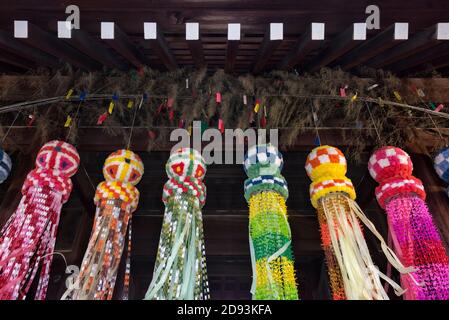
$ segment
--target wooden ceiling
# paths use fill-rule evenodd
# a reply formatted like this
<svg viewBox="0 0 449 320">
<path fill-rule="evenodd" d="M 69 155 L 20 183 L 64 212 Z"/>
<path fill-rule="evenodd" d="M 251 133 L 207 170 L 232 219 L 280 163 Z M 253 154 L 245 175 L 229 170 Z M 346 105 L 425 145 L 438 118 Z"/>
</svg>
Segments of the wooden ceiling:
<svg viewBox="0 0 449 320">
<path fill-rule="evenodd" d="M 352 24 L 366 21 L 365 7 L 373 3 L 358 0 L 338 1 L 306 1 L 226 0 L 204 1 L 158 0 L 98 1 L 80 0 L 76 2 L 81 12 L 81 29 L 73 32 L 72 39 L 58 39 L 57 34 L 57 21 L 66 20 L 65 8 L 73 2 L 43 0 L 36 2 L 21 0 L 3 0 L 0 5 L 0 71 L 7 73 L 20 73 L 42 66 L 56 68 L 66 63 L 85 70 L 95 70 L 103 67 L 127 70 L 144 66 L 164 70 L 172 70 L 178 67 L 199 67 L 206 66 L 210 69 L 223 68 L 229 72 L 239 73 L 250 72 L 259 73 L 279 68 L 288 70 L 295 69 L 299 72 L 316 71 L 325 66 L 340 66 L 347 71 L 364 65 L 391 70 L 401 75 L 424 74 L 434 70 L 446 75 L 449 64 L 449 41 L 435 39 L 436 24 L 448 22 L 449 2 L 442 0 L 377 1 L 380 11 L 380 30 L 368 30 L 367 40 L 352 41 Z M 13 34 L 14 20 L 27 20 L 29 24 L 29 37 L 25 39 L 14 39 Z M 198 22 L 200 26 L 200 41 L 185 41 L 185 26 L 186 22 Z M 325 23 L 325 41 L 310 41 L 310 26 L 312 22 Z M 100 40 L 100 22 L 115 22 L 115 40 Z M 270 41 L 268 34 L 269 23 L 284 23 L 284 40 Z M 394 26 L 396 22 L 409 22 L 409 40 L 394 40 Z M 227 41 L 227 23 L 241 23 L 242 37 L 240 41 Z M 143 22 L 157 22 L 158 40 L 144 40 Z"/>
</svg>

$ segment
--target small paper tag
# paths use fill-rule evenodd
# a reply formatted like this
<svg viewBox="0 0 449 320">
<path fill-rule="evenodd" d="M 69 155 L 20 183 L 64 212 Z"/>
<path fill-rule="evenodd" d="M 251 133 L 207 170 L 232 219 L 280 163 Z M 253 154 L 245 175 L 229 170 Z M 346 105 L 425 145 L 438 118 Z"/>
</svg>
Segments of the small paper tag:
<svg viewBox="0 0 449 320">
<path fill-rule="evenodd" d="M 68 115 L 64 125 L 65 128 L 70 127 L 72 122 L 72 119 L 70 115 Z"/>
<path fill-rule="evenodd" d="M 402 101 L 402 98 L 398 91 L 394 91 L 393 93 L 395 97 L 398 101 Z"/>
<path fill-rule="evenodd" d="M 439 104 L 435 110 L 435 112 L 440 112 L 444 107 L 444 105 L 443 104 Z"/>
<path fill-rule="evenodd" d="M 115 105 L 113 101 L 111 101 L 108 108 L 108 113 L 111 114 L 112 114 Z"/>
<path fill-rule="evenodd" d="M 72 87 L 71 89 L 69 89 L 67 93 L 65 98 L 66 100 L 70 99 L 73 94 L 74 91 Z"/>
<path fill-rule="evenodd" d="M 247 103 L 247 96 L 245 95 L 243 95 L 243 103 L 246 107 Z"/>
<path fill-rule="evenodd" d="M 345 88 L 340 88 L 340 96 L 342 97 L 346 97 L 346 92 Z"/>
<path fill-rule="evenodd" d="M 221 103 L 222 101 L 222 97 L 220 92 L 217 92 L 216 95 L 216 103 Z"/>
<path fill-rule="evenodd" d="M 133 108 L 134 102 L 133 100 L 129 100 L 127 104 L 127 108 L 129 109 Z"/>
</svg>

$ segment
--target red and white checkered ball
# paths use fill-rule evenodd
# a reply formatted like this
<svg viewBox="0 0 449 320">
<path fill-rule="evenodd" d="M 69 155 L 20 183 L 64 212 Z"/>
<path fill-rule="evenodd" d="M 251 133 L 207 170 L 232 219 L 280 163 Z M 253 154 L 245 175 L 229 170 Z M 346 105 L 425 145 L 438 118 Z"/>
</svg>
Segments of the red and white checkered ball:
<svg viewBox="0 0 449 320">
<path fill-rule="evenodd" d="M 63 141 L 53 140 L 43 145 L 38 154 L 36 160 L 36 167 L 39 168 L 55 171 L 59 173 L 68 177 L 73 176 L 77 172 L 80 161 L 79 155 L 75 147 L 70 144 Z"/>
<path fill-rule="evenodd" d="M 391 146 L 387 146 L 379 149 L 372 154 L 370 158 L 368 163 L 368 167 L 370 174 L 377 182 L 381 182 L 389 178 L 394 177 L 407 178 L 411 177 L 413 169 L 413 165 L 409 155 L 406 152 L 399 148 Z"/>
</svg>

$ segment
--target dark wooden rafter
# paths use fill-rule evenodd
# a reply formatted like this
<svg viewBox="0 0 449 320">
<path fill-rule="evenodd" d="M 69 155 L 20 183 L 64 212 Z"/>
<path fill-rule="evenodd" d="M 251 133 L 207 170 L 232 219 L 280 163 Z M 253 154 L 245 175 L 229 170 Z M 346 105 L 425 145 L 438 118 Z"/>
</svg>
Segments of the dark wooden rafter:
<svg viewBox="0 0 449 320">
<path fill-rule="evenodd" d="M 28 28 L 29 36 L 20 40 L 27 44 L 39 49 L 61 59 L 62 60 L 82 69 L 87 70 L 97 69 L 99 65 L 95 63 L 90 59 L 72 47 L 61 41 L 55 36 L 41 29 L 34 24 L 28 23 Z"/>
<path fill-rule="evenodd" d="M 280 63 L 277 68 L 284 70 L 288 70 L 292 68 L 303 60 L 308 54 L 319 46 L 323 42 L 318 40 L 312 40 L 312 30 L 310 25 L 304 34 L 298 40 L 294 47 Z"/>
<path fill-rule="evenodd" d="M 328 48 L 311 61 L 306 68 L 307 71 L 312 72 L 318 71 L 319 69 L 328 65 L 345 54 L 350 50 L 359 44 L 360 41 L 354 40 L 354 23 L 344 31 L 336 36 L 330 43 Z"/>
<path fill-rule="evenodd" d="M 120 27 L 114 22 L 114 39 L 103 39 L 106 43 L 132 64 L 134 67 L 139 68 L 145 65 L 148 65 L 148 62 L 146 58 L 142 53 L 136 46 L 124 31 L 122 31 Z"/>
<path fill-rule="evenodd" d="M 363 63 L 395 45 L 399 43 L 401 40 L 394 40 L 395 32 L 395 25 L 393 24 L 386 29 L 370 39 L 365 41 L 338 60 L 334 63 L 339 66 L 343 70 L 348 70 Z"/>
<path fill-rule="evenodd" d="M 98 62 L 105 66 L 110 68 L 114 68 L 123 70 L 127 67 L 113 54 L 102 44 L 91 36 L 85 31 L 81 29 L 73 29 L 72 34 L 70 39 L 65 39 L 67 43 L 71 44 L 74 46 L 86 55 L 94 59 Z"/>
<path fill-rule="evenodd" d="M 270 40 L 270 26 L 268 26 L 266 30 L 256 59 L 255 63 L 253 67 L 253 73 L 257 74 L 261 72 L 264 68 L 268 62 L 270 58 L 276 50 L 281 44 L 283 40 Z"/>
<path fill-rule="evenodd" d="M 0 49 L 9 51 L 20 57 L 30 60 L 42 66 L 57 67 L 60 65 L 58 59 L 35 48 L 31 46 L 25 44 L 12 36 L 8 32 L 0 30 Z"/>
<path fill-rule="evenodd" d="M 169 71 L 172 71 L 178 68 L 178 65 L 168 45 L 162 32 L 158 26 L 156 33 L 157 35 L 156 39 L 152 39 L 148 40 L 153 51 Z"/>
<path fill-rule="evenodd" d="M 225 71 L 228 73 L 232 73 L 234 69 L 235 63 L 237 56 L 238 51 L 240 42 L 239 40 L 228 40 L 227 43 L 226 54 L 225 67 Z"/>
<path fill-rule="evenodd" d="M 202 68 L 205 67 L 205 62 L 204 55 L 202 47 L 202 41 L 200 40 L 187 40 L 187 43 L 189 47 L 192 57 L 193 60 L 198 68 Z"/>
<path fill-rule="evenodd" d="M 1 50 L 0 53 L 0 61 L 4 62 L 4 63 L 12 65 L 26 70 L 35 68 L 36 66 L 34 63 L 30 61 L 25 58 L 21 58 L 5 50 Z"/>
<path fill-rule="evenodd" d="M 421 52 L 405 60 L 399 61 L 391 66 L 392 70 L 397 73 L 408 72 L 412 73 L 415 72 L 426 72 L 434 70 L 445 67 L 449 65 L 449 42 L 445 42 L 441 44 L 424 52 Z"/>
<path fill-rule="evenodd" d="M 423 51 L 424 50 L 436 46 L 439 42 L 436 37 L 438 25 L 436 24 L 431 27 L 416 33 L 413 35 L 406 41 L 384 52 L 368 62 L 368 65 L 375 68 L 381 68 L 392 64 L 398 61 L 406 58 Z"/>
</svg>

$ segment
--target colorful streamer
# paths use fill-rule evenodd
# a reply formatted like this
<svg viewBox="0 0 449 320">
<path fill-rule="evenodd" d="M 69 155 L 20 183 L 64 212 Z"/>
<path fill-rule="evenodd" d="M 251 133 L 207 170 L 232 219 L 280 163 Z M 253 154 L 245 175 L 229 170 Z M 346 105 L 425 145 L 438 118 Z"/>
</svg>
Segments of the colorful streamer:
<svg viewBox="0 0 449 320">
<path fill-rule="evenodd" d="M 45 298 L 48 284 L 50 268 L 56 240 L 56 235 L 62 206 L 69 198 L 72 188 L 70 177 L 76 173 L 80 160 L 76 149 L 71 145 L 62 141 L 54 141 L 46 143 L 40 150 L 36 160 L 36 168 L 29 173 L 22 188 L 22 198 L 18 207 L 0 233 L 0 300 L 6 300 L 25 299 L 32 283 L 40 267 L 40 275 L 35 299 L 41 300 Z"/>
<path fill-rule="evenodd" d="M 67 290 L 61 299 L 78 300 L 108 300 L 112 299 L 119 266 L 123 253 L 126 241 L 126 234 L 128 229 L 128 251 L 130 246 L 131 221 L 132 213 L 136 210 L 139 199 L 139 192 L 135 186 L 140 182 L 144 172 L 144 166 L 139 156 L 131 151 L 122 149 L 113 153 L 107 158 L 103 167 L 103 173 L 105 180 L 98 185 L 94 200 L 97 207 L 93 229 L 88 246 L 81 265 L 80 272 L 75 282 L 74 287 Z M 127 299 L 129 284 L 130 251 L 128 252 L 124 290 L 122 299 Z"/>
<path fill-rule="evenodd" d="M 152 281 L 145 296 L 145 300 L 204 300 L 209 299 L 209 291 L 206 266 L 202 214 L 200 209 L 205 205 L 206 194 L 206 188 L 202 180 L 206 172 L 204 160 L 197 150 L 186 148 L 182 148 L 171 155 L 166 165 L 166 171 L 169 179 L 164 186 L 162 200 L 166 206 L 157 255 Z"/>
<path fill-rule="evenodd" d="M 401 283 L 407 289 L 404 298 L 410 300 L 425 300 L 430 299 L 435 300 L 449 299 L 449 260 L 447 256 L 439 234 L 425 202 L 426 193 L 421 181 L 412 175 L 413 165 L 409 156 L 406 152 L 396 147 L 388 146 L 375 151 L 369 161 L 368 167 L 371 175 L 380 185 L 376 189 L 376 197 L 380 206 L 386 210 L 388 223 L 395 250 L 404 265 L 411 266 L 415 269 L 411 277 L 401 276 Z"/>
<path fill-rule="evenodd" d="M 339 149 L 329 146 L 321 146 L 316 148 L 308 155 L 305 168 L 308 175 L 311 179 L 310 194 L 312 205 L 317 209 L 323 247 L 328 266 L 329 278 L 333 299 L 339 300 L 343 299 L 358 300 L 380 300 L 389 299 L 380 281 L 380 277 L 390 283 L 398 294 L 402 293 L 401 288 L 390 279 L 381 273 L 372 261 L 360 224 L 360 220 L 368 227 L 381 242 L 383 251 L 391 263 L 401 272 L 407 272 L 411 271 L 402 266 L 395 257 L 373 225 L 354 201 L 356 194 L 351 180 L 346 177 L 347 165 L 345 157 Z"/>
<path fill-rule="evenodd" d="M 10 173 L 11 172 L 12 164 L 11 160 L 9 156 L 4 150 L 0 148 L 0 183 L 3 183 L 8 177 Z"/>
<path fill-rule="evenodd" d="M 245 158 L 244 165 L 245 171 L 249 178 L 244 183 L 245 197 L 249 205 L 249 233 L 253 273 L 253 283 L 251 291 L 255 300 L 298 300 L 298 295 L 294 267 L 294 261 L 291 243 L 291 232 L 287 217 L 286 200 L 288 196 L 287 184 L 281 173 L 283 165 L 283 158 L 274 145 L 258 145 L 250 148 Z"/>
<path fill-rule="evenodd" d="M 449 147 L 446 147 L 438 153 L 434 160 L 434 167 L 438 175 L 441 179 L 447 183 L 449 183 Z M 446 193 L 449 197 L 449 187 L 446 192 Z"/>
</svg>

